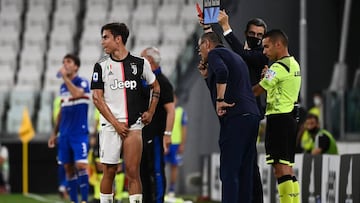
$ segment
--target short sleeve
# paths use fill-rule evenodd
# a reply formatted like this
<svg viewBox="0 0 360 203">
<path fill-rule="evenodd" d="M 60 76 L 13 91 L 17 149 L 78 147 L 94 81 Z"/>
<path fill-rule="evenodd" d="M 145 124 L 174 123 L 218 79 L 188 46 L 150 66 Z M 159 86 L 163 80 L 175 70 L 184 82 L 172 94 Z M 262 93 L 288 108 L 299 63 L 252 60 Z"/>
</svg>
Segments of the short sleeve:
<svg viewBox="0 0 360 203">
<path fill-rule="evenodd" d="M 86 93 L 90 93 L 90 88 L 88 80 L 84 78 L 81 78 L 80 85 L 81 88 L 84 89 L 85 94 Z"/>
<path fill-rule="evenodd" d="M 186 111 L 184 110 L 183 109 L 182 120 L 182 125 L 184 126 L 188 124 L 188 116 Z"/>
<path fill-rule="evenodd" d="M 142 74 L 143 79 L 148 83 L 146 84 L 153 84 L 156 78 L 155 74 L 152 72 L 151 67 L 149 62 L 144 58 L 143 75 Z"/>
<path fill-rule="evenodd" d="M 160 79 L 162 78 L 158 79 L 160 84 L 161 91 L 160 96 L 163 103 L 165 104 L 169 103 L 174 102 L 173 92 L 173 88 L 170 82 L 164 79 L 165 78 Z M 163 81 L 160 81 L 161 80 Z"/>
<path fill-rule="evenodd" d="M 280 81 L 288 74 L 284 68 L 279 65 L 275 63 L 266 71 L 264 78 L 259 82 L 260 86 L 267 90 L 275 86 Z"/>
<path fill-rule="evenodd" d="M 104 87 L 104 83 L 102 79 L 102 69 L 101 67 L 97 62 L 94 66 L 94 70 L 92 76 L 91 85 L 91 89 L 102 89 L 103 91 Z"/>
</svg>

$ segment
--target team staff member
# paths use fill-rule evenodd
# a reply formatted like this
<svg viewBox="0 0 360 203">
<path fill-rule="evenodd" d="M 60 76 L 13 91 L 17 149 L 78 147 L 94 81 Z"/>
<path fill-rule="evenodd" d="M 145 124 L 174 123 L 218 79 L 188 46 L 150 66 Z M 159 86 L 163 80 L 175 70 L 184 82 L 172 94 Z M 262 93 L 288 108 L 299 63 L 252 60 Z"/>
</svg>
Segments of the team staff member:
<svg viewBox="0 0 360 203">
<path fill-rule="evenodd" d="M 267 64 L 268 66 L 268 59 L 263 53 L 262 39 L 266 31 L 267 27 L 266 23 L 260 18 L 255 18 L 248 21 L 244 32 L 246 39 L 245 44 L 241 43 L 234 34 L 228 21 L 229 17 L 224 10 L 219 12 L 218 21 L 222 28 L 224 32 L 223 34 L 225 39 L 234 51 L 240 55 L 248 65 L 252 85 L 257 84 L 260 80 L 262 71 Z"/>
<path fill-rule="evenodd" d="M 251 84 L 254 85 L 260 81 L 261 77 L 262 71 L 268 64 L 268 59 L 263 53 L 262 38 L 266 31 L 267 27 L 266 23 L 262 19 L 258 18 L 251 19 L 247 22 L 246 29 L 244 33 L 246 38 L 245 44 L 241 43 L 238 39 L 233 32 L 229 23 L 229 17 L 224 10 L 220 10 L 218 17 L 218 22 L 223 30 L 223 34 L 225 39 L 230 46 L 232 50 L 241 56 L 246 63 L 248 67 L 250 76 Z M 261 178 L 257 161 L 257 155 L 254 161 L 254 184 L 253 203 L 263 203 L 263 192 Z M 260 96 L 256 97 L 257 105 L 261 114 L 261 120 L 264 116 L 265 110 L 265 105 L 264 98 Z M 205 32 L 211 32 L 212 30 L 211 25 L 202 25 Z M 202 21 L 200 17 L 200 25 Z M 256 144 L 254 147 L 256 148 Z"/>
<path fill-rule="evenodd" d="M 140 170 L 143 189 L 143 197 L 144 203 L 162 203 L 164 200 L 166 185 L 165 167 L 164 158 L 164 152 L 167 152 L 171 141 L 170 137 L 172 132 L 175 114 L 175 106 L 173 96 L 173 88 L 171 84 L 164 74 L 162 73 L 160 65 L 161 57 L 157 48 L 153 47 L 148 47 L 141 52 L 141 56 L 145 58 L 149 61 L 152 70 L 156 77 L 161 89 L 161 93 L 157 107 L 151 123 L 143 129 L 143 151 Z"/>
<path fill-rule="evenodd" d="M 262 72 L 264 68 L 268 65 L 268 59 L 263 53 L 262 39 L 267 29 L 267 25 L 263 20 L 259 18 L 255 18 L 248 21 L 244 32 L 246 40 L 244 45 L 235 35 L 229 23 L 229 17 L 224 10 L 220 10 L 218 17 L 218 22 L 223 30 L 223 34 L 225 39 L 230 46 L 232 50 L 241 56 L 246 63 L 249 69 L 251 84 L 254 85 L 258 83 L 261 79 Z M 203 19 L 199 18 L 200 23 L 203 27 L 205 33 L 208 32 L 213 32 L 211 25 L 202 25 Z M 263 112 L 264 111 L 259 99 L 258 100 L 259 109 Z"/>
<path fill-rule="evenodd" d="M 131 55 L 125 46 L 129 35 L 128 27 L 123 23 L 111 23 L 104 25 L 101 29 L 102 40 L 101 43 L 107 55 L 95 64 L 92 78 L 91 87 L 93 91 L 93 100 L 95 105 L 101 114 L 100 121 L 101 125 L 101 129 L 99 137 L 100 145 L 100 160 L 103 165 L 103 176 L 100 188 L 100 203 L 113 203 L 113 197 L 112 188 L 119 161 L 120 153 L 122 149 L 125 166 L 126 176 L 128 181 L 129 199 L 129 203 L 135 203 L 142 202 L 142 189 L 140 177 L 140 165 L 142 150 L 142 128 L 151 122 L 160 94 L 160 87 L 155 76 L 152 72 L 148 61 L 142 58 Z M 142 86 L 142 78 L 151 86 L 152 92 L 150 99 L 146 97 L 144 88 Z"/>
<path fill-rule="evenodd" d="M 252 85 L 256 85 L 261 79 L 262 70 L 268 65 L 268 59 L 263 53 L 262 39 L 266 31 L 267 27 L 266 23 L 260 18 L 255 18 L 248 21 L 244 32 L 246 39 L 245 44 L 241 43 L 235 35 L 232 30 L 229 23 L 229 18 L 224 9 L 219 12 L 218 21 L 222 28 L 224 32 L 223 33 L 225 39 L 232 49 L 235 52 L 241 56 L 247 64 L 249 71 L 251 83 Z M 263 203 L 263 192 L 262 183 L 256 156 L 254 163 L 254 184 L 253 203 Z M 258 107 L 261 114 L 261 118 L 265 117 L 264 116 L 265 110 L 264 98 L 258 96 L 256 98 Z"/>
<path fill-rule="evenodd" d="M 80 67 L 80 60 L 76 55 L 68 54 L 63 57 L 63 67 L 60 68 L 59 73 L 62 77 L 64 82 L 60 87 L 61 109 L 57 117 L 54 129 L 48 141 L 48 146 L 51 148 L 55 147 L 56 141 L 58 142 L 58 152 L 59 160 L 64 166 L 66 175 L 68 191 L 71 201 L 77 203 L 78 201 L 78 185 L 80 188 L 82 202 L 87 202 L 89 190 L 89 183 L 87 171 L 88 165 L 88 159 L 87 161 L 89 141 L 88 138 L 89 133 L 88 126 L 88 108 L 90 100 L 90 95 L 89 82 L 85 79 L 78 76 L 78 71 Z M 58 133 L 61 136 L 57 137 Z"/>
<path fill-rule="evenodd" d="M 313 154 L 311 155 L 326 154 L 338 154 L 338 150 L 337 148 L 336 141 L 330 132 L 324 129 L 320 129 L 319 117 L 315 115 L 311 114 L 309 114 L 306 119 L 305 123 L 304 124 L 304 130 L 301 134 L 301 145 L 304 151 Z"/>
<path fill-rule="evenodd" d="M 201 75 L 205 78 L 206 83 L 210 91 L 212 101 L 220 122 L 220 135 L 219 139 L 220 155 L 220 178 L 222 182 L 222 202 L 226 203 L 231 202 L 241 202 L 250 203 L 252 198 L 254 165 L 248 163 L 253 163 L 256 154 L 254 146 L 256 142 L 258 131 L 260 117 L 255 98 L 251 90 L 251 85 L 247 65 L 238 54 L 224 47 L 220 38 L 215 32 L 210 32 L 202 35 L 198 43 L 201 60 L 199 67 Z"/>
<path fill-rule="evenodd" d="M 277 177 L 279 198 L 281 203 L 299 203 L 299 185 L 293 172 L 292 167 L 294 163 L 296 136 L 296 129 L 297 123 L 293 113 L 295 101 L 297 102 L 301 84 L 300 68 L 298 63 L 293 57 L 289 55 L 288 48 L 288 39 L 284 32 L 280 30 L 271 30 L 265 34 L 263 39 L 264 53 L 270 60 L 274 62 L 267 71 L 263 79 L 258 84 L 253 87 L 253 91 L 256 97 L 266 91 L 267 97 L 266 115 L 267 119 L 265 143 L 267 162 L 273 166 L 276 179 Z"/>
</svg>

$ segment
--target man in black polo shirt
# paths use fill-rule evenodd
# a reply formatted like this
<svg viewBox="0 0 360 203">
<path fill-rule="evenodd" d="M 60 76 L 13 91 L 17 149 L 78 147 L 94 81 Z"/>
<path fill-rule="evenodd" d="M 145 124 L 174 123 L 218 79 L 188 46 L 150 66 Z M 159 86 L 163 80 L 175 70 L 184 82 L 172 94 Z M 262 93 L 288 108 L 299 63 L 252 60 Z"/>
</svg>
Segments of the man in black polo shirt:
<svg viewBox="0 0 360 203">
<path fill-rule="evenodd" d="M 164 202 L 164 197 L 166 189 L 165 164 L 164 159 L 164 152 L 167 152 L 168 148 L 171 143 L 171 138 L 170 138 L 173 126 L 175 115 L 175 107 L 173 95 L 173 88 L 171 84 L 164 74 L 162 73 L 160 65 L 160 54 L 157 48 L 153 47 L 148 47 L 142 51 L 141 56 L 145 58 L 149 61 L 152 70 L 156 77 L 161 89 L 161 92 L 158 104 L 151 123 L 147 126 L 143 128 L 143 150 L 140 171 L 143 190 L 143 203 L 155 203 Z"/>
</svg>

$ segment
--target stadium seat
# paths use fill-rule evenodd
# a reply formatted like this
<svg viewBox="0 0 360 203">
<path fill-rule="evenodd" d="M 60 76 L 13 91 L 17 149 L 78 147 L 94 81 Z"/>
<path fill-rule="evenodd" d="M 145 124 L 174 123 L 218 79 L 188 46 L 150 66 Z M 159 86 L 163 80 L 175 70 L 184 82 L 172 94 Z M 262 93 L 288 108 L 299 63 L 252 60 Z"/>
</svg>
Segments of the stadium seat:
<svg viewBox="0 0 360 203">
<path fill-rule="evenodd" d="M 21 15 L 20 17 L 21 12 L 17 12 L 16 8 L 5 8 L 0 10 L 0 25 L 2 28 L 2 29 L 7 27 L 8 26 L 12 26 L 15 31 L 20 32 L 21 28 Z"/>
<path fill-rule="evenodd" d="M 42 91 L 47 91 L 52 92 L 56 94 L 59 94 L 60 88 L 60 86 L 63 82 L 63 80 L 59 78 L 56 77 L 56 72 L 51 72 L 47 71 L 45 75 L 44 87 Z"/>
<path fill-rule="evenodd" d="M 104 24 L 105 24 L 107 17 L 108 12 L 107 7 L 105 7 L 100 4 L 96 4 L 94 5 L 87 5 L 89 6 L 86 10 L 85 16 L 83 20 L 84 21 L 84 25 L 89 26 L 95 25 L 96 26 L 100 26 Z"/>
<path fill-rule="evenodd" d="M 182 27 L 177 25 L 164 25 L 162 31 L 162 44 L 169 45 L 171 44 L 172 45 L 184 46 L 186 44 L 187 36 L 189 35 L 185 35 Z"/>
<path fill-rule="evenodd" d="M 22 117 L 24 106 L 13 106 L 8 110 L 7 114 L 6 127 L 6 131 L 9 133 L 16 133 L 17 135 L 22 119 Z"/>
<path fill-rule="evenodd" d="M 44 0 L 27 0 L 28 2 L 28 9 L 30 9 L 30 10 L 34 8 L 40 7 L 46 10 L 46 12 L 50 12 L 50 10 L 52 6 L 52 1 Z"/>
<path fill-rule="evenodd" d="M 13 89 L 14 81 L 14 70 L 9 67 L 11 66 L 5 66 L 1 65 L 0 68 L 1 73 L 0 76 L 0 92 L 4 92 L 11 91 L 12 87 Z"/>
<path fill-rule="evenodd" d="M 5 26 L 0 28 L 0 46 L 11 46 L 15 52 L 16 51 L 19 50 L 20 40 L 20 32 L 15 27 L 11 26 Z"/>
<path fill-rule="evenodd" d="M 16 13 L 17 14 L 21 14 L 24 8 L 24 0 L 1 0 L 1 5 L 0 7 L 2 12 L 5 11 L 10 11 L 10 10 Z"/>
<path fill-rule="evenodd" d="M 53 101 L 55 96 L 55 93 L 50 91 L 41 91 L 39 97 L 40 95 L 40 108 L 42 108 L 48 106 L 52 106 Z M 60 89 L 60 86 L 59 87 Z"/>
<path fill-rule="evenodd" d="M 89 45 L 87 46 L 82 47 L 79 53 L 79 57 L 81 61 L 81 66 L 79 70 L 79 75 L 89 80 L 91 79 L 91 77 L 93 70 L 94 64 L 102 57 L 103 53 L 100 45 Z"/>
<path fill-rule="evenodd" d="M 20 53 L 20 70 L 35 71 L 35 72 L 40 74 L 43 72 L 44 68 L 44 53 L 39 47 L 33 46 L 24 46 Z"/>
<path fill-rule="evenodd" d="M 65 30 L 68 31 L 73 35 L 77 28 L 77 17 L 78 13 L 75 9 L 74 12 L 70 12 L 68 11 L 75 8 L 63 7 L 58 7 L 55 11 L 53 15 L 53 29 L 57 30 L 56 29 L 56 27 L 60 26 L 62 29 L 64 25 L 69 27 L 70 28 Z M 68 4 L 69 6 L 72 4 Z M 66 15 L 64 14 L 65 12 L 66 14 Z"/>
<path fill-rule="evenodd" d="M 160 4 L 160 0 L 137 0 L 137 4 L 138 6 L 147 5 L 151 5 L 156 8 Z"/>
<path fill-rule="evenodd" d="M 79 46 L 81 50 L 83 46 L 89 46 L 87 45 L 96 46 L 100 46 L 101 38 L 101 26 L 99 25 L 85 25 L 83 30 L 82 33 Z"/>
<path fill-rule="evenodd" d="M 134 11 L 133 10 L 132 20 L 132 24 L 131 29 L 132 27 L 132 33 L 137 33 L 138 31 L 139 26 L 144 25 L 154 25 L 155 23 L 155 17 L 154 8 L 152 4 L 148 4 L 142 5 L 143 4 L 138 4 L 138 5 Z"/>
<path fill-rule="evenodd" d="M 180 25 L 186 33 L 182 33 L 187 36 L 191 34 L 195 31 L 195 29 L 198 24 L 198 20 L 196 11 L 195 7 L 195 3 L 190 3 L 188 4 L 183 6 L 180 13 Z"/>
<path fill-rule="evenodd" d="M 57 12 L 60 11 L 59 14 L 62 13 L 63 15 L 66 10 L 67 12 L 67 16 L 70 12 L 71 13 L 75 14 L 75 16 L 77 15 L 80 9 L 80 1 L 68 0 L 55 0 L 56 4 L 56 8 Z"/>
<path fill-rule="evenodd" d="M 121 22 L 126 24 L 131 30 L 131 22 L 132 18 L 131 13 L 132 10 L 128 8 L 128 6 L 121 4 L 116 4 L 111 8 L 107 21 L 110 22 Z"/>
<path fill-rule="evenodd" d="M 126 7 L 129 11 L 130 12 L 134 7 L 134 2 L 136 1 L 122 0 L 112 0 L 111 5 L 111 7 L 112 9 L 122 7 Z"/>
<path fill-rule="evenodd" d="M 181 6 L 185 4 L 185 0 L 162 0 L 162 4 L 164 5 L 165 4 L 169 4 Z"/>
<path fill-rule="evenodd" d="M 16 50 L 10 45 L 0 45 L 0 65 L 1 67 L 5 67 L 10 68 L 14 72 L 16 69 L 16 64 L 17 50 Z"/>
<path fill-rule="evenodd" d="M 86 3 L 87 11 L 91 11 L 91 7 L 92 8 L 97 7 L 103 7 L 99 10 L 107 11 L 109 9 L 110 3 L 111 0 L 104 0 L 100 1 L 96 0 L 87 0 Z M 93 12 L 89 12 L 91 13 Z"/>
<path fill-rule="evenodd" d="M 49 27 L 49 9 L 44 6 L 45 7 L 39 6 L 35 6 L 37 7 L 30 7 L 30 8 L 26 13 L 25 27 L 28 28 L 29 28 L 33 26 L 39 26 L 42 28 L 42 32 L 46 33 Z"/>
<path fill-rule="evenodd" d="M 160 31 L 158 28 L 158 27 L 151 25 L 146 25 L 144 24 L 139 26 L 137 33 L 135 37 L 135 44 L 136 46 L 140 46 L 149 45 L 156 46 L 159 44 L 160 36 Z"/>
<path fill-rule="evenodd" d="M 179 10 L 181 7 L 177 4 L 163 4 L 156 13 L 157 13 L 156 22 L 157 28 L 158 26 L 161 30 L 163 25 L 170 24 L 178 25 L 179 19 Z"/>
<path fill-rule="evenodd" d="M 9 97 L 10 110 L 11 109 L 15 108 L 16 109 L 21 108 L 21 109 L 26 106 L 29 110 L 29 114 L 32 115 L 33 115 L 34 111 L 34 107 L 37 94 L 35 91 L 31 91 L 15 87 L 14 91 L 11 91 Z"/>
<path fill-rule="evenodd" d="M 39 26 L 34 26 L 28 27 L 26 28 L 23 34 L 23 49 L 30 47 L 37 47 L 41 50 L 38 50 L 44 54 L 45 50 L 47 47 L 47 42 L 46 38 L 47 36 L 48 30 L 44 31 L 42 26 L 37 25 Z"/>
<path fill-rule="evenodd" d="M 95 131 L 95 120 L 94 115 L 96 107 L 93 102 L 91 98 L 89 105 L 88 118 L 89 131 L 90 133 L 94 133 Z"/>
<path fill-rule="evenodd" d="M 74 49 L 74 30 L 68 25 L 59 25 L 54 27 L 50 34 L 50 46 L 53 47 L 63 46 L 63 45 L 67 47 L 67 49 L 72 50 Z"/>
<path fill-rule="evenodd" d="M 52 130 L 53 127 L 52 122 L 52 112 L 51 107 L 52 106 L 49 105 L 41 107 L 38 113 L 36 124 L 36 131 L 37 133 L 46 134 L 50 134 Z"/>
<path fill-rule="evenodd" d="M 52 114 L 52 105 L 54 98 L 54 92 L 48 91 L 42 91 L 40 94 L 40 108 L 37 116 L 36 127 L 36 132 L 38 132 L 40 134 L 49 134 L 51 131 L 53 126 L 52 121 L 53 121 Z"/>
<path fill-rule="evenodd" d="M 54 76 L 56 75 L 57 71 L 61 68 L 62 64 L 63 57 L 68 53 L 72 53 L 74 49 L 70 49 L 64 45 L 60 46 L 51 46 L 47 53 L 46 64 L 46 71 L 52 71 Z"/>
<path fill-rule="evenodd" d="M 151 46 L 155 46 L 153 45 L 146 45 L 142 46 L 144 45 L 139 46 L 141 45 L 138 46 L 134 45 L 130 50 L 130 52 L 132 55 L 139 56 L 141 55 L 141 51 L 145 48 Z"/>
<path fill-rule="evenodd" d="M 41 86 L 41 73 L 36 65 L 29 65 L 25 67 L 21 67 L 23 68 L 19 70 L 17 80 L 17 86 L 22 87 L 27 87 L 25 88 L 31 90 L 35 91 L 39 91 Z"/>
<path fill-rule="evenodd" d="M 173 74 L 174 70 L 175 70 L 178 57 L 181 50 L 178 45 L 164 44 L 163 45 L 159 47 L 159 49 L 161 56 L 161 60 L 160 65 L 161 63 L 162 70 L 165 75 L 169 77 Z"/>
</svg>

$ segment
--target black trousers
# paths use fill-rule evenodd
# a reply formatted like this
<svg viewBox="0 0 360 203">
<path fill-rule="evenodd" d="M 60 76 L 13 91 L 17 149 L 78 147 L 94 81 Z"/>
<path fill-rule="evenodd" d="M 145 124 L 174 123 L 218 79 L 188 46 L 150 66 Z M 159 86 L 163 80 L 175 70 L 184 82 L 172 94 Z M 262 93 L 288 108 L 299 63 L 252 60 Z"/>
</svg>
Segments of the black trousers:
<svg viewBox="0 0 360 203">
<path fill-rule="evenodd" d="M 143 138 L 143 149 L 141 162 L 140 169 L 140 173 L 142 185 L 143 195 L 143 203 L 163 203 L 164 199 L 166 186 L 165 167 L 164 157 L 163 140 L 163 136 L 153 136 L 149 137 L 145 135 Z"/>
</svg>

